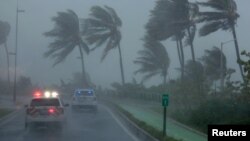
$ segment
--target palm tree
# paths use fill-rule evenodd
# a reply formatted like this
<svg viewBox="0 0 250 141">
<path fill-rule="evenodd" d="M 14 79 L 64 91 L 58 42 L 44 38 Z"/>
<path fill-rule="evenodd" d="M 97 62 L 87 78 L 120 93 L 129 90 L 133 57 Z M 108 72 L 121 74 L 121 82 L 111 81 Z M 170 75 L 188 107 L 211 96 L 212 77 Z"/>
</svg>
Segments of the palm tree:
<svg viewBox="0 0 250 141">
<path fill-rule="evenodd" d="M 150 35 L 156 39 L 162 41 L 160 40 L 165 40 L 171 37 L 173 37 L 176 42 L 177 46 L 177 49 L 181 67 L 181 76 L 183 79 L 184 73 L 184 67 L 185 63 L 183 47 L 183 41 L 184 36 L 187 36 L 186 44 L 190 46 L 193 60 L 195 61 L 195 56 L 193 43 L 195 35 L 196 28 L 195 23 L 195 18 L 199 9 L 197 5 L 193 3 L 189 3 L 188 0 L 157 0 L 155 8 L 151 12 L 151 17 L 149 21 L 146 26 L 147 32 Z"/>
<path fill-rule="evenodd" d="M 217 47 L 213 47 L 213 49 L 211 50 L 205 50 L 205 54 L 201 59 L 204 65 L 205 71 L 205 73 L 207 77 L 211 83 L 214 81 L 221 79 L 222 79 L 223 82 L 226 76 L 227 72 L 226 57 L 221 50 Z M 222 61 L 219 60 L 223 59 L 222 60 Z"/>
<path fill-rule="evenodd" d="M 199 12 L 199 9 L 197 4 L 195 3 L 189 3 L 191 2 L 187 3 L 188 5 L 189 6 L 185 8 L 188 8 L 189 14 L 186 16 L 188 16 L 186 21 L 184 21 L 185 25 L 187 25 L 187 33 L 188 37 L 187 35 L 186 45 L 189 45 L 191 49 L 192 59 L 194 62 L 195 60 L 195 55 L 194 46 L 193 44 L 195 36 L 196 30 L 196 22 L 197 16 Z"/>
<path fill-rule="evenodd" d="M 199 22 L 204 22 L 205 24 L 200 30 L 200 35 L 202 36 L 206 36 L 221 29 L 222 30 L 228 31 L 232 31 L 236 52 L 237 59 L 237 63 L 240 59 L 240 54 L 239 49 L 236 32 L 235 26 L 238 18 L 239 18 L 239 14 L 237 12 L 237 6 L 235 1 L 233 0 L 207 0 L 207 2 L 200 2 L 198 3 L 199 5 L 207 7 L 212 8 L 213 11 L 199 12 Z M 239 64 L 240 71 L 242 76 L 242 78 L 244 78 L 243 69 L 242 71 L 242 66 Z"/>
<path fill-rule="evenodd" d="M 164 46 L 158 41 L 157 41 L 151 37 L 148 36 L 144 38 L 144 49 L 138 52 L 138 53 L 140 56 L 133 62 L 136 64 L 140 65 L 140 67 L 135 73 L 135 74 L 139 73 L 144 74 L 144 76 L 142 82 L 143 82 L 156 75 L 160 75 L 159 74 L 163 77 L 163 84 L 166 85 L 166 79 L 168 71 L 169 66 L 170 64 L 170 60 L 167 52 Z"/>
<path fill-rule="evenodd" d="M 122 36 L 121 38 L 121 34 L 120 27 L 122 26 L 122 22 L 113 8 L 106 6 L 102 7 L 98 6 L 93 6 L 91 9 L 90 18 L 89 18 L 85 20 L 85 24 L 83 24 L 84 28 L 87 24 L 87 28 L 85 33 L 86 39 L 90 45 L 96 44 L 95 45 L 95 47 L 91 49 L 94 50 L 99 47 L 105 44 L 105 49 L 104 49 L 102 57 L 101 56 L 101 61 L 104 61 L 103 60 L 111 49 L 118 48 L 119 53 L 120 67 L 121 72 L 122 84 L 126 83 L 125 82 L 124 72 L 123 65 L 121 49 L 120 43 Z"/>
<path fill-rule="evenodd" d="M 8 83 L 10 89 L 10 79 L 9 64 L 9 54 L 7 44 L 7 37 L 10 31 L 10 26 L 8 22 L 6 22 L 0 21 L 0 45 L 4 44 L 5 51 L 7 58 L 7 67 L 8 79 Z"/>
<path fill-rule="evenodd" d="M 82 76 L 83 84 L 88 87 L 88 83 L 86 79 L 86 75 L 83 56 L 83 49 L 87 54 L 89 51 L 89 49 L 87 45 L 83 40 L 81 36 L 81 33 L 79 19 L 75 12 L 71 11 L 73 10 L 69 10 L 66 12 L 58 12 L 58 16 L 51 18 L 53 19 L 51 20 L 55 22 L 55 26 L 51 31 L 44 33 L 45 36 L 54 38 L 55 40 L 49 45 L 49 49 L 44 55 L 45 57 L 49 57 L 53 59 L 55 59 L 55 63 L 52 65 L 54 66 L 64 61 L 67 56 L 76 48 L 74 47 L 78 47 L 80 54 L 81 58 L 82 72 Z"/>
<path fill-rule="evenodd" d="M 185 78 L 189 80 L 199 82 L 200 80 L 203 76 L 204 72 L 204 68 L 202 64 L 200 63 L 202 62 L 197 61 L 193 62 L 192 60 L 188 60 L 185 66 Z"/>
<path fill-rule="evenodd" d="M 200 61 L 198 61 L 188 60 L 185 66 L 185 71 L 184 82 L 185 80 L 187 85 L 188 83 L 188 88 L 192 90 L 190 91 L 194 93 L 191 95 L 197 94 L 201 96 L 201 97 L 203 96 L 202 93 L 204 92 L 205 80 L 204 67 Z"/>
</svg>

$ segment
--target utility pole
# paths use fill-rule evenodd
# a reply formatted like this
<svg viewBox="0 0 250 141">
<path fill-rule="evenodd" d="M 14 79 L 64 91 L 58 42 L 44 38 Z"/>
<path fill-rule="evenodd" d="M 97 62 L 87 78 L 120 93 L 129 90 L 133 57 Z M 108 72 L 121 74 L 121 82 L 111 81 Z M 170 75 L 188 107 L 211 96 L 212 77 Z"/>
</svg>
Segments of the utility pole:
<svg viewBox="0 0 250 141">
<path fill-rule="evenodd" d="M 220 75 L 221 79 L 221 82 L 220 87 L 221 85 L 221 90 L 225 89 L 224 88 L 224 78 L 223 69 L 224 71 L 223 66 L 223 43 L 221 43 L 221 49 L 220 62 L 220 68 L 221 74 L 220 72 L 221 77 Z"/>
<path fill-rule="evenodd" d="M 14 77 L 14 81 L 13 96 L 13 102 L 16 103 L 16 91 L 17 83 L 16 85 L 17 81 L 16 75 L 17 61 L 17 56 L 18 42 L 18 14 L 22 12 L 24 12 L 24 10 L 20 10 L 18 7 L 18 0 L 17 0 L 16 15 L 16 33 L 15 48 L 15 64 Z"/>
</svg>

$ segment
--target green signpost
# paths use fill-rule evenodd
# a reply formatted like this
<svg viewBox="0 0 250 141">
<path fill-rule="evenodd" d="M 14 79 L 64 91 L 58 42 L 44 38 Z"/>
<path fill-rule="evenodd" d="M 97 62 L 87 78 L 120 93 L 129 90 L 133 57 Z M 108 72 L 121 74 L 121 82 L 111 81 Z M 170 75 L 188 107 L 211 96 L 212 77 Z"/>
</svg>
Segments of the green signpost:
<svg viewBox="0 0 250 141">
<path fill-rule="evenodd" d="M 168 94 L 163 94 L 162 97 L 162 106 L 164 107 L 163 122 L 163 136 L 166 136 L 166 119 L 167 111 L 166 107 L 168 106 L 169 102 L 169 98 Z"/>
<path fill-rule="evenodd" d="M 169 100 L 168 94 L 163 94 L 162 97 L 162 106 L 164 107 L 168 106 Z"/>
</svg>

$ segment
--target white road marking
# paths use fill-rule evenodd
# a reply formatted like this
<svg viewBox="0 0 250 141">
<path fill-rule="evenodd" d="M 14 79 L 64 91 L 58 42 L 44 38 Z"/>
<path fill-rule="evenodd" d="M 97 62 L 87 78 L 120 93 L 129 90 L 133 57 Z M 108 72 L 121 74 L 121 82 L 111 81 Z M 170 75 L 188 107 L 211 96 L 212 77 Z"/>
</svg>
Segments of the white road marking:
<svg viewBox="0 0 250 141">
<path fill-rule="evenodd" d="M 113 113 L 110 109 L 105 106 L 103 106 L 110 114 L 115 120 L 122 129 L 135 141 L 140 141 L 137 137 L 132 134 L 121 122 Z"/>
</svg>

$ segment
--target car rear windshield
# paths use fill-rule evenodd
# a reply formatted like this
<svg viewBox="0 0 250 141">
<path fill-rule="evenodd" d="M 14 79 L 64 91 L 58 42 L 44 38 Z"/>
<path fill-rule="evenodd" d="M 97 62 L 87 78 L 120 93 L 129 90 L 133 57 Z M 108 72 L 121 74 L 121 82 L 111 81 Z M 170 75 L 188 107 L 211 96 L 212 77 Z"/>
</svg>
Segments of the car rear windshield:
<svg viewBox="0 0 250 141">
<path fill-rule="evenodd" d="M 31 105 L 29 106 L 60 106 L 60 103 L 58 99 L 34 99 L 31 101 Z"/>
<path fill-rule="evenodd" d="M 94 95 L 93 91 L 89 90 L 90 91 L 85 90 L 87 91 L 76 91 L 75 94 L 77 96 L 93 96 Z"/>
</svg>

